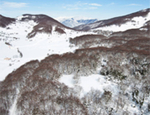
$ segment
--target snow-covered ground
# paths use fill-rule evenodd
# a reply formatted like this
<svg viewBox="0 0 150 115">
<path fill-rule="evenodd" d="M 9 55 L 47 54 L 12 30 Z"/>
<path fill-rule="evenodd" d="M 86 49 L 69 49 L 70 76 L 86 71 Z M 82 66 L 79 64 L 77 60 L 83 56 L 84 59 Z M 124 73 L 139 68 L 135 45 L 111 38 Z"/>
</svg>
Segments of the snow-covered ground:
<svg viewBox="0 0 150 115">
<path fill-rule="evenodd" d="M 26 37 L 33 29 L 34 26 L 38 24 L 36 22 L 30 21 L 23 22 L 18 20 L 17 22 L 12 24 L 5 28 L 0 28 L 0 44 L 1 48 L 0 53 L 0 70 L 1 72 L 0 77 L 0 81 L 4 80 L 7 75 L 28 61 L 37 59 L 39 60 L 43 59 L 47 56 L 53 54 L 62 54 L 68 52 L 72 52 L 79 47 L 71 46 L 70 47 L 69 38 L 72 37 L 79 36 L 88 33 L 83 32 L 79 32 L 63 28 L 66 33 L 67 34 L 60 34 L 54 31 L 55 30 L 55 26 L 53 26 L 52 34 L 40 33 L 36 34 L 36 36 L 30 39 Z"/>
<path fill-rule="evenodd" d="M 16 115 L 17 102 L 19 91 L 17 88 L 17 94 L 15 98 L 14 102 L 11 107 L 9 111 L 9 114 L 12 115 Z"/>
<path fill-rule="evenodd" d="M 94 74 L 87 76 L 80 76 L 80 77 L 75 79 L 73 74 L 71 75 L 62 75 L 59 80 L 59 82 L 63 83 L 69 87 L 74 89 L 75 92 L 76 90 L 76 95 L 81 99 L 87 96 L 90 92 L 94 92 L 99 91 L 99 98 L 102 97 L 105 91 L 110 92 L 111 92 L 112 96 L 112 101 L 110 103 L 110 107 L 113 107 L 115 102 L 115 100 L 117 100 L 121 91 L 119 86 L 117 82 L 119 81 L 117 81 L 115 82 L 110 80 L 105 76 L 98 74 Z M 133 101 L 128 99 L 124 98 L 127 102 L 125 102 L 129 104 L 126 104 L 122 109 L 125 111 L 130 111 L 130 114 L 139 113 L 141 113 L 139 107 L 139 105 L 134 103 Z M 150 96 L 144 101 L 142 109 L 145 111 L 146 111 L 147 106 L 148 102 L 149 104 Z M 119 110 L 116 110 L 118 108 L 114 107 L 114 110 L 118 111 L 119 112 Z M 115 115 L 119 115 L 119 113 L 115 113 L 117 114 Z M 147 113 L 146 115 L 148 115 Z"/>
<path fill-rule="evenodd" d="M 142 16 L 138 17 L 135 17 L 131 19 L 131 20 L 124 24 L 117 25 L 113 25 L 97 28 L 92 30 L 96 30 L 111 31 L 116 32 L 121 31 L 125 31 L 129 29 L 136 29 L 142 27 L 149 19 L 150 21 L 150 13 L 147 13 L 149 14 L 145 17 L 140 17 Z M 91 28 L 98 26 L 98 24 L 96 23 L 90 26 L 93 27 Z M 127 18 L 126 20 L 128 20 Z"/>
<path fill-rule="evenodd" d="M 47 56 L 53 54 L 62 54 L 68 52 L 74 52 L 78 47 L 69 44 L 69 37 L 74 38 L 74 37 L 86 34 L 95 34 L 91 32 L 80 32 L 67 29 L 63 28 L 63 30 L 67 33 L 63 34 L 60 34 L 56 32 L 55 31 L 56 26 L 53 26 L 52 30 L 52 34 L 41 33 L 37 33 L 33 38 L 27 38 L 26 36 L 32 31 L 34 26 L 38 24 L 32 21 L 22 22 L 20 21 L 21 17 L 19 17 L 17 22 L 12 24 L 5 28 L 0 28 L 0 44 L 1 48 L 0 53 L 0 81 L 4 80 L 7 75 L 25 63 L 31 60 L 39 60 L 39 61 L 43 59 Z M 97 90 L 100 92 L 100 96 L 102 96 L 103 95 L 105 91 L 111 92 L 113 101 L 110 103 L 110 107 L 114 108 L 113 107 L 113 103 L 118 97 L 120 92 L 119 86 L 117 83 L 118 81 L 113 80 L 115 81 L 110 80 L 107 76 L 100 75 L 97 71 L 97 74 L 93 74 L 88 76 L 82 76 L 74 77 L 76 76 L 72 74 L 70 75 L 62 75 L 59 80 L 59 82 L 63 83 L 69 87 L 74 89 L 79 97 L 82 99 L 84 96 L 93 91 Z M 108 27 L 100 28 L 103 30 L 123 31 L 127 29 L 134 28 L 138 28 L 142 26 L 148 20 L 146 20 L 141 17 L 135 17 L 137 18 L 132 18 L 133 22 L 129 22 L 123 25 L 118 26 L 114 25 Z M 135 103 L 128 99 L 130 103 L 126 102 L 128 103 L 122 108 L 121 109 L 130 111 L 134 113 L 139 113 L 140 110 L 139 110 L 138 106 L 134 106 Z M 10 115 L 15 115 L 16 113 L 16 108 L 19 91 L 17 91 L 17 95 L 10 109 Z M 150 95 L 148 98 L 144 100 L 143 107 L 144 109 L 147 106 L 150 100 Z M 107 65 L 107 63 L 102 61 L 102 65 Z M 101 68 L 97 68 L 99 72 Z M 130 93 L 130 88 L 128 92 Z M 40 30 L 43 28 L 39 28 Z M 150 19 L 150 14 L 149 17 Z M 91 46 L 94 47 L 96 46 Z"/>
<path fill-rule="evenodd" d="M 74 79 L 73 75 L 64 75 L 60 77 L 59 82 L 66 84 L 67 86 L 74 89 L 74 90 L 78 90 L 78 88 L 76 88 L 77 86 L 81 87 L 81 90 L 80 91 L 76 91 L 78 92 L 80 97 L 82 98 L 83 97 L 89 92 L 92 90 L 99 90 L 101 93 L 102 95 L 104 92 L 104 90 L 114 92 L 112 93 L 116 95 L 118 94 L 117 90 L 118 92 L 117 88 L 117 84 L 116 84 L 112 82 L 107 79 L 106 78 L 105 76 L 98 74 L 93 74 L 89 76 L 80 76 L 79 78 L 75 79 Z"/>
</svg>

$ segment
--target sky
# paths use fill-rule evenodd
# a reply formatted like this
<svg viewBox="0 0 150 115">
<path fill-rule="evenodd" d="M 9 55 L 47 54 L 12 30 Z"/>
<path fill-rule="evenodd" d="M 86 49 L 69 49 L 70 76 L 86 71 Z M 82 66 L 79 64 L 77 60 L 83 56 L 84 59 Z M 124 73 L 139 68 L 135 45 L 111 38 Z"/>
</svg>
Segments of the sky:
<svg viewBox="0 0 150 115">
<path fill-rule="evenodd" d="M 91 18 L 95 19 L 95 18 L 100 20 L 105 19 L 111 18 L 128 14 L 138 11 L 143 9 L 150 8 L 150 0 L 0 0 L 0 14 L 4 16 L 16 18 L 17 17 L 27 13 L 30 14 L 45 14 L 51 17 L 56 19 L 61 17 L 70 18 Z"/>
</svg>

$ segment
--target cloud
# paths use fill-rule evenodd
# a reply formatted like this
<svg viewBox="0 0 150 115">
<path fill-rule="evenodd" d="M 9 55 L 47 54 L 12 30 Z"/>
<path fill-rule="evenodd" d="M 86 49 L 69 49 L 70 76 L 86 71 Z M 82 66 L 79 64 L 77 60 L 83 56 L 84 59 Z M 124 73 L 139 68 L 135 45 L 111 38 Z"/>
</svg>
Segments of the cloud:
<svg viewBox="0 0 150 115">
<path fill-rule="evenodd" d="M 129 6 L 143 6 L 140 4 L 128 4 L 130 5 L 126 5 Z"/>
<path fill-rule="evenodd" d="M 76 2 L 75 4 L 67 4 L 63 6 L 63 8 L 69 10 L 73 10 L 86 9 L 96 9 L 101 6 L 103 6 L 101 4 L 93 3 L 85 3 L 78 1 L 80 2 Z"/>
<path fill-rule="evenodd" d="M 74 4 L 69 4 L 63 5 L 63 8 L 69 10 L 75 10 L 80 9 L 81 5 L 84 5 L 79 2 L 78 2 Z"/>
<path fill-rule="evenodd" d="M 16 8 L 20 8 L 28 6 L 27 5 L 27 3 L 23 3 L 11 2 L 4 2 L 3 5 L 5 7 Z"/>
<path fill-rule="evenodd" d="M 117 4 L 113 2 L 106 5 L 107 6 L 112 6 Z"/>
<path fill-rule="evenodd" d="M 103 6 L 101 4 L 93 3 L 92 3 L 88 5 L 97 6 Z"/>
<path fill-rule="evenodd" d="M 98 9 L 98 7 L 89 7 L 89 9 Z"/>
<path fill-rule="evenodd" d="M 115 5 L 115 3 L 113 2 L 108 5 Z"/>
</svg>

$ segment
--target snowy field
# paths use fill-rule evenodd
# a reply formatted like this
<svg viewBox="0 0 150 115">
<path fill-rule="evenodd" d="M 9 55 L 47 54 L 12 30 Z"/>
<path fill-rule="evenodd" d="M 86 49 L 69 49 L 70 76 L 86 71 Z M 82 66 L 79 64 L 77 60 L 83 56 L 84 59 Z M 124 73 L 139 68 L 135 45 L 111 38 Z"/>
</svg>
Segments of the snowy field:
<svg viewBox="0 0 150 115">
<path fill-rule="evenodd" d="M 112 82 L 107 79 L 106 78 L 105 76 L 97 74 L 92 74 L 94 75 L 86 76 L 81 76 L 77 79 L 73 79 L 73 75 L 65 75 L 61 76 L 61 79 L 60 77 L 59 82 L 63 83 L 69 87 L 75 89 L 73 90 L 77 90 L 79 89 L 75 87 L 79 87 L 81 88 L 79 92 L 77 91 L 78 92 L 80 97 L 82 98 L 83 97 L 89 92 L 92 90 L 99 90 L 101 93 L 102 94 L 104 93 L 104 89 L 105 90 L 113 92 L 113 94 L 117 95 L 118 94 L 117 90 L 118 92 L 117 88 L 117 84 L 116 84 Z"/>
<path fill-rule="evenodd" d="M 52 33 L 52 34 L 41 33 L 35 34 L 37 35 L 32 38 L 27 38 L 28 33 L 30 33 L 33 29 L 34 26 L 38 24 L 32 21 L 24 22 L 19 21 L 20 19 L 19 17 L 19 20 L 15 23 L 12 24 L 5 28 L 0 28 L 0 44 L 1 48 L 0 53 L 0 71 L 1 69 L 0 81 L 4 80 L 7 75 L 13 71 L 18 68 L 22 65 L 31 60 L 39 60 L 43 59 L 47 56 L 53 54 L 62 54 L 68 52 L 73 52 L 79 47 L 71 46 L 70 47 L 69 39 L 70 37 L 74 38 L 74 37 L 86 34 L 89 34 L 93 32 L 85 33 L 87 32 L 79 32 L 63 28 L 66 33 L 64 34 L 60 34 L 54 31 L 55 30 L 55 26 L 53 26 Z"/>
</svg>

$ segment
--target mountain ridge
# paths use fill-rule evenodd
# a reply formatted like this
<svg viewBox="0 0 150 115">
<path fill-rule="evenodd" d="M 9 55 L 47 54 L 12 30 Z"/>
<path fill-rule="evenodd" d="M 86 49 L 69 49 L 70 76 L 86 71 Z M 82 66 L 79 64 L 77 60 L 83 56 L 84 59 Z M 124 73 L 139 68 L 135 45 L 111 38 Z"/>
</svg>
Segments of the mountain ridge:
<svg viewBox="0 0 150 115">
<path fill-rule="evenodd" d="M 58 21 L 51 17 L 47 15 L 41 14 L 23 14 L 21 20 L 21 21 L 28 20 L 33 20 L 38 23 L 45 23 L 49 25 L 50 22 L 55 25 L 57 25 L 57 23 L 59 27 L 60 26 L 68 28 L 68 27 L 65 26 Z"/>
<path fill-rule="evenodd" d="M 11 18 L 0 15 L 0 27 L 5 27 L 11 23 L 15 22 L 17 20 L 15 18 Z"/>
<path fill-rule="evenodd" d="M 141 10 L 137 12 L 122 16 L 111 18 L 110 19 L 102 20 L 95 22 L 91 24 L 83 25 L 75 27 L 73 28 L 76 30 L 82 30 L 86 31 L 94 29 L 97 29 L 101 27 L 115 25 L 120 25 L 125 23 L 129 21 L 127 20 L 130 20 L 135 17 L 142 16 L 143 17 L 149 14 L 150 12 L 150 8 L 143 10 Z"/>
<path fill-rule="evenodd" d="M 73 27 L 81 25 L 86 24 L 92 23 L 97 21 L 97 19 L 82 19 L 68 18 L 64 18 L 62 19 L 58 19 L 58 21 L 65 25 L 69 27 L 72 27 L 73 29 Z"/>
</svg>

